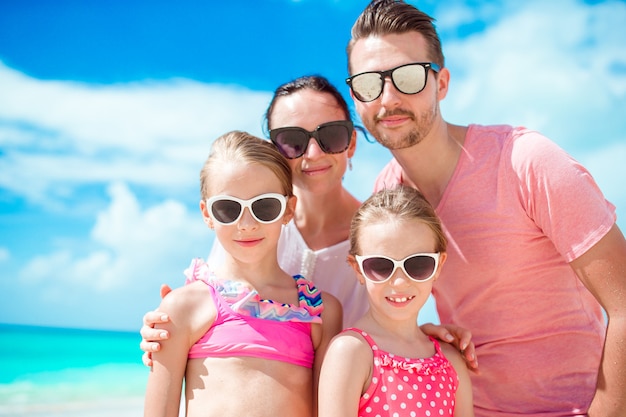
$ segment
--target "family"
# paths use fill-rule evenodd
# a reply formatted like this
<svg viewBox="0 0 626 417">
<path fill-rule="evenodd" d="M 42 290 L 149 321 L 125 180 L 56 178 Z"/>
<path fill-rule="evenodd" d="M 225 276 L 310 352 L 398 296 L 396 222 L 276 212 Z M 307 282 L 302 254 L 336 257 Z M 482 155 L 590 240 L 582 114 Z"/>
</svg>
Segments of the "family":
<svg viewBox="0 0 626 417">
<path fill-rule="evenodd" d="M 341 184 L 356 149 L 356 134 L 347 103 L 337 89 L 321 76 L 304 76 L 277 87 L 266 113 L 267 141 L 237 130 L 216 138 L 200 174 L 200 213 L 217 238 L 207 260 L 194 259 L 186 272 L 186 286 L 172 290 L 162 289 L 163 300 L 156 311 L 146 313 L 141 333 L 145 364 L 150 366 L 144 416 L 178 416 L 183 391 L 187 416 L 444 416 L 624 417 L 626 411 L 626 240 L 616 224 L 615 207 L 607 201 L 588 171 L 558 146 L 535 130 L 510 126 L 454 125 L 444 121 L 439 104 L 447 95 L 450 77 L 432 17 L 401 0 L 372 0 L 354 23 L 347 49 L 350 94 L 365 129 L 394 156 L 376 179 L 372 196 L 362 203 Z M 442 326 L 417 325 L 418 314 L 432 292 Z"/>
</svg>

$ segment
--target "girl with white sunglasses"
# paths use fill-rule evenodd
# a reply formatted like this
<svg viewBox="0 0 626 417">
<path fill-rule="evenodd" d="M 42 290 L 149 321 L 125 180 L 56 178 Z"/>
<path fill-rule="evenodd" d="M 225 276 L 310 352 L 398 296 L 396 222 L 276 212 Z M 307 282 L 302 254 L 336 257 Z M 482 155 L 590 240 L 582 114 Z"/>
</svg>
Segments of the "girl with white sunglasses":
<svg viewBox="0 0 626 417">
<path fill-rule="evenodd" d="M 359 284 L 365 286 L 370 308 L 355 324 L 335 337 L 328 348 L 322 367 L 319 392 L 319 417 L 376 416 L 473 416 L 471 383 L 464 360 L 453 346 L 438 341 L 424 333 L 417 324 L 417 317 L 428 297 L 446 259 L 447 241 L 435 211 L 419 191 L 403 186 L 395 189 L 379 191 L 364 202 L 352 220 L 350 232 L 350 251 L 348 261 L 356 273 Z"/>
<path fill-rule="evenodd" d="M 158 311 L 169 316 L 169 322 L 156 326 L 169 332 L 170 338 L 161 342 L 161 350 L 152 354 L 153 366 L 147 384 L 144 416 L 178 416 L 184 380 L 187 416 L 252 416 L 265 417 L 280 415 L 315 416 L 317 380 L 322 357 L 329 341 L 341 328 L 341 306 L 336 298 L 317 289 L 312 282 L 299 275 L 291 276 L 279 267 L 277 256 L 277 246 L 282 226 L 292 219 L 296 201 L 292 191 L 291 171 L 284 157 L 268 142 L 243 132 L 230 132 L 217 139 L 201 172 L 201 196 L 200 207 L 204 221 L 213 230 L 226 252 L 224 262 L 213 268 L 200 259 L 194 259 L 186 271 L 187 285 L 174 290 L 163 299 Z"/>
</svg>

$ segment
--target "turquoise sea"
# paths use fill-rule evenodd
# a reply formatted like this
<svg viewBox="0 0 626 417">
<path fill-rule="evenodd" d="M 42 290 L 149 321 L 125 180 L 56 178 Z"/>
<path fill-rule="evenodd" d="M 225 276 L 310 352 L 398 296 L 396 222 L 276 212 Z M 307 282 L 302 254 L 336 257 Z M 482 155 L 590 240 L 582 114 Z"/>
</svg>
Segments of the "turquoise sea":
<svg viewBox="0 0 626 417">
<path fill-rule="evenodd" d="M 0 416 L 100 416 L 113 415 L 117 417 L 142 415 L 143 397 L 149 369 L 141 363 L 140 337 L 138 332 L 121 332 L 24 326 L 0 324 Z"/>
</svg>

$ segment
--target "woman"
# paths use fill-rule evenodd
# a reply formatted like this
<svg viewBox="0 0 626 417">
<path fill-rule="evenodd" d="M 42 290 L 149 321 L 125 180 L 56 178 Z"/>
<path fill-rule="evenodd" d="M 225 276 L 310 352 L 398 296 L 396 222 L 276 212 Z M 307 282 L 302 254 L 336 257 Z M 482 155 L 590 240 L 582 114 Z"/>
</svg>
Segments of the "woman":
<svg viewBox="0 0 626 417">
<path fill-rule="evenodd" d="M 366 293 L 356 279 L 354 272 L 346 262 L 349 246 L 348 238 L 350 222 L 360 203 L 343 185 L 342 181 L 356 148 L 356 132 L 353 127 L 347 103 L 336 88 L 321 76 L 305 76 L 279 86 L 276 90 L 265 115 L 269 136 L 280 152 L 287 158 L 293 174 L 293 189 L 298 201 L 294 218 L 283 230 L 279 244 L 279 264 L 289 273 L 302 275 L 315 282 L 319 288 L 337 297 L 343 306 L 344 316 L 343 326 L 350 325 L 367 310 Z M 218 253 L 224 254 L 219 245 L 215 245 L 208 263 L 218 263 Z"/>
</svg>

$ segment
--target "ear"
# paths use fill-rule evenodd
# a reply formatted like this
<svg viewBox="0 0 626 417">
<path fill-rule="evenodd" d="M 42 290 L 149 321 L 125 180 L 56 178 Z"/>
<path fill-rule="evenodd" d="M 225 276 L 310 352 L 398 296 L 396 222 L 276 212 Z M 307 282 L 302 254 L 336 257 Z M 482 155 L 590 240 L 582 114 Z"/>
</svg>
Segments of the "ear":
<svg viewBox="0 0 626 417">
<path fill-rule="evenodd" d="M 447 95 L 448 88 L 450 79 L 450 73 L 448 69 L 444 66 L 437 75 L 436 80 L 437 78 L 437 97 L 439 101 L 443 100 Z"/>
<path fill-rule="evenodd" d="M 433 282 L 437 280 L 439 276 L 443 266 L 447 258 L 447 253 L 445 252 L 441 252 L 440 254 L 438 266 L 437 271 L 433 279 Z"/>
<path fill-rule="evenodd" d="M 351 159 L 354 155 L 356 151 L 357 139 L 357 133 L 356 129 L 353 129 L 352 136 L 347 151 L 347 157 Z"/>
<path fill-rule="evenodd" d="M 346 259 L 347 263 L 351 266 L 354 271 L 357 278 L 357 279 L 361 285 L 365 285 L 365 279 L 362 274 L 355 258 L 353 255 L 349 254 Z"/>
<path fill-rule="evenodd" d="M 212 219 L 208 213 L 208 209 L 206 205 L 206 201 L 205 200 L 201 200 L 199 204 L 200 210 L 204 221 L 210 229 L 214 228 L 213 220 Z"/>
<path fill-rule="evenodd" d="M 290 196 L 287 201 L 285 213 L 284 212 L 282 223 L 285 224 L 289 223 L 293 218 L 295 214 L 295 210 L 297 202 L 297 197 L 294 195 Z"/>
</svg>

